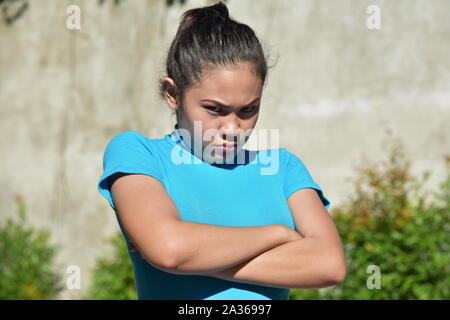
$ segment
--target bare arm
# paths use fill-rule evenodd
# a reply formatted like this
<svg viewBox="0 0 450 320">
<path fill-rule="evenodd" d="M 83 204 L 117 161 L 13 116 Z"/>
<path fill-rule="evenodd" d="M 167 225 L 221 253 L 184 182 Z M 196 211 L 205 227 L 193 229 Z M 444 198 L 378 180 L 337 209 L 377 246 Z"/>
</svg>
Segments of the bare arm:
<svg viewBox="0 0 450 320">
<path fill-rule="evenodd" d="M 344 274 L 341 267 L 337 264 L 338 259 L 333 259 L 333 254 L 326 242 L 313 238 L 304 238 L 304 239 L 292 241 L 265 252 L 250 260 L 228 269 L 205 275 L 222 279 L 245 283 L 292 289 L 314 289 L 332 286 L 337 284 L 343 281 Z"/>
<path fill-rule="evenodd" d="M 210 276 L 232 281 L 277 287 L 299 289 L 312 289 L 326 287 L 337 284 L 344 281 L 346 274 L 346 268 L 343 250 L 337 230 L 331 217 L 324 208 L 315 190 L 308 188 L 297 191 L 289 198 L 288 202 L 298 230 L 302 230 L 302 235 L 300 239 L 279 246 L 263 253 L 255 258 L 235 266 L 229 269 L 209 274 Z"/>
<path fill-rule="evenodd" d="M 290 237 L 287 230 L 288 228 L 282 225 L 268 225 L 249 227 L 228 227 L 183 221 L 177 226 L 176 231 L 178 233 L 180 242 L 176 247 L 177 263 L 170 272 L 181 274 L 201 274 L 219 271 L 231 267 L 255 257 L 264 252 L 285 243 L 289 242 Z"/>
<path fill-rule="evenodd" d="M 111 180 L 111 191 L 116 211 L 129 238 L 147 261 L 154 266 L 167 272 L 183 274 L 198 274 L 214 272 L 229 268 L 257 256 L 266 251 L 297 238 L 297 233 L 285 225 L 270 225 L 247 227 L 227 227 L 182 221 L 177 209 L 164 187 L 156 178 L 150 176 L 138 174 L 116 174 Z"/>
</svg>

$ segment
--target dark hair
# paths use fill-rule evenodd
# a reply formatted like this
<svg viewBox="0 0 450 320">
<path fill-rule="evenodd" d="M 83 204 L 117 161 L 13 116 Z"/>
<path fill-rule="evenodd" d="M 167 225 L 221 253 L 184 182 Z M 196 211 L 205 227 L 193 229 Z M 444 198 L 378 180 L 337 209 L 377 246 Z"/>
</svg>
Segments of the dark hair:
<svg viewBox="0 0 450 320">
<path fill-rule="evenodd" d="M 262 84 L 265 85 L 268 71 L 267 61 L 260 43 L 255 33 L 248 25 L 240 23 L 230 18 L 228 10 L 224 2 L 220 1 L 215 5 L 191 9 L 183 13 L 176 35 L 170 46 L 166 61 L 166 70 L 167 76 L 173 79 L 175 83 L 174 93 L 180 106 L 182 105 L 184 91 L 195 82 L 201 82 L 202 77 L 208 70 L 212 70 L 220 66 L 224 67 L 231 66 L 239 62 L 247 62 L 251 64 L 253 73 L 262 79 Z M 166 88 L 165 84 L 160 84 L 160 94 L 163 98 Z"/>
</svg>

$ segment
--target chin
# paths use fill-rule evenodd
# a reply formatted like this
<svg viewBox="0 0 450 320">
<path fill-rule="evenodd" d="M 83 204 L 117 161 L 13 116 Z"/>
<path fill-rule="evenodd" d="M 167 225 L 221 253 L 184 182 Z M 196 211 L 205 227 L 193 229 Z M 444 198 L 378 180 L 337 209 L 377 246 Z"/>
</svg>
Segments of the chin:
<svg viewBox="0 0 450 320">
<path fill-rule="evenodd" d="M 203 160 L 208 163 L 225 164 L 234 164 L 233 158 L 234 159 L 236 155 L 242 148 L 238 148 L 238 149 L 226 152 L 215 154 L 216 155 L 205 154 Z"/>
</svg>

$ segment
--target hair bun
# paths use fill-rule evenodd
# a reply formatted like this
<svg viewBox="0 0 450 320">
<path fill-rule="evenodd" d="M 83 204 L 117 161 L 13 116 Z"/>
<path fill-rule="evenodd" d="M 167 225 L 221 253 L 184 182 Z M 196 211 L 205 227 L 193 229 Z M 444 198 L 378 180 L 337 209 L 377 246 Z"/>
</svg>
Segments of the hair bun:
<svg viewBox="0 0 450 320">
<path fill-rule="evenodd" d="M 230 19 L 228 8 L 226 6 L 222 1 L 220 1 L 214 5 L 198 8 L 188 10 L 182 15 L 180 24 L 177 33 L 177 37 L 182 34 L 200 21 L 207 21 L 211 19 L 213 20 L 218 17 L 222 22 L 229 21 Z"/>
<path fill-rule="evenodd" d="M 204 6 L 201 10 L 200 17 L 198 18 L 218 16 L 223 20 L 230 20 L 229 13 L 227 6 L 221 1 L 220 1 L 216 4 L 211 6 L 205 7 Z"/>
</svg>

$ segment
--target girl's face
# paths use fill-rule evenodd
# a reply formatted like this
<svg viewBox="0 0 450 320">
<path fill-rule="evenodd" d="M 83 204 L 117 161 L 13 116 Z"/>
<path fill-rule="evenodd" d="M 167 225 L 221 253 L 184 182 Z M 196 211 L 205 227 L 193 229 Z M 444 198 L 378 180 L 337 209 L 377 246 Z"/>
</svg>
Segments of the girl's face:
<svg viewBox="0 0 450 320">
<path fill-rule="evenodd" d="M 262 80 L 252 72 L 248 63 L 241 63 L 228 68 L 220 68 L 212 71 L 203 76 L 202 81 L 185 90 L 184 99 L 182 108 L 176 104 L 173 99 L 167 99 L 170 107 L 178 112 L 180 118 L 178 123 L 180 133 L 183 137 L 183 129 L 188 131 L 192 138 L 191 143 L 201 145 L 201 149 L 204 160 L 208 162 L 214 162 L 218 160 L 223 163 L 225 158 L 232 158 L 236 153 L 247 141 L 255 125 L 258 118 L 262 92 Z M 223 144 L 237 144 L 237 149 L 223 149 Z M 195 152 L 198 147 L 191 144 L 191 148 Z M 161 79 L 171 81 L 170 77 Z M 184 136 L 183 140 L 187 141 Z"/>
</svg>

